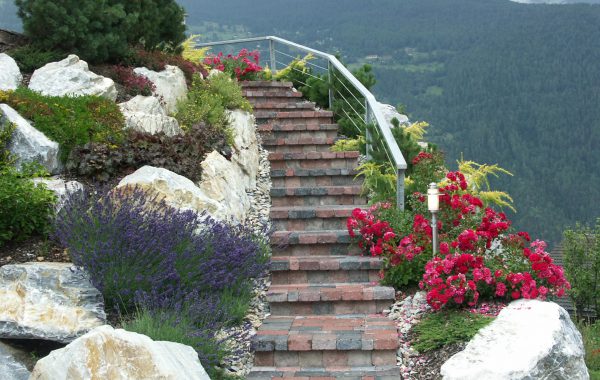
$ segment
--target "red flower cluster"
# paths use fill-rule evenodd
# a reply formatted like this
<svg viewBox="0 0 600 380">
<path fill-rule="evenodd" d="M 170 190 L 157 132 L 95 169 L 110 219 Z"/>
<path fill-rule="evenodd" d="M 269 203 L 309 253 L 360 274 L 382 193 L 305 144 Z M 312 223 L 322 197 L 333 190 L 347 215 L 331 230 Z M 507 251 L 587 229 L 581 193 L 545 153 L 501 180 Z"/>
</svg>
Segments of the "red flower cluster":
<svg viewBox="0 0 600 380">
<path fill-rule="evenodd" d="M 396 236 L 389 224 L 384 221 L 376 220 L 372 212 L 379 207 L 385 207 L 389 208 L 390 204 L 379 204 L 370 208 L 368 211 L 357 208 L 353 210 L 352 215 L 347 221 L 347 228 L 352 239 L 357 236 L 355 230 L 357 230 L 361 237 L 358 243 L 359 247 L 364 250 L 369 252 L 373 256 L 380 256 L 384 254 L 388 254 L 393 253 L 395 248 L 393 242 Z"/>
<path fill-rule="evenodd" d="M 433 154 L 421 151 L 421 152 L 417 153 L 419 154 L 413 158 L 412 163 L 414 165 L 416 165 L 423 160 L 428 159 L 433 159 Z"/>
<path fill-rule="evenodd" d="M 256 79 L 256 74 L 262 71 L 262 67 L 259 64 L 260 53 L 256 51 L 249 52 L 247 49 L 243 49 L 235 56 L 230 54 L 224 57 L 222 52 L 215 56 L 210 56 L 204 59 L 204 63 L 212 68 L 234 75 L 239 80 L 251 80 Z"/>
</svg>

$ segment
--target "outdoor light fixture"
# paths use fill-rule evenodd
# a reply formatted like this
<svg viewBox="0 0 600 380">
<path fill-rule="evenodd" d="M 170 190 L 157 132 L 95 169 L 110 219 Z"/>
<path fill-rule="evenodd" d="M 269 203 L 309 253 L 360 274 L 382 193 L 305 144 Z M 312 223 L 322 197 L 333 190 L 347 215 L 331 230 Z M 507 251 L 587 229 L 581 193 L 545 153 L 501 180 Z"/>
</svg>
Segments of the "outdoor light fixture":
<svg viewBox="0 0 600 380">
<path fill-rule="evenodd" d="M 427 192 L 428 209 L 432 214 L 431 226 L 432 228 L 432 247 L 434 257 L 437 253 L 437 239 L 438 241 L 437 232 L 437 213 L 439 210 L 439 194 L 438 188 L 436 183 L 433 182 L 429 184 Z"/>
</svg>

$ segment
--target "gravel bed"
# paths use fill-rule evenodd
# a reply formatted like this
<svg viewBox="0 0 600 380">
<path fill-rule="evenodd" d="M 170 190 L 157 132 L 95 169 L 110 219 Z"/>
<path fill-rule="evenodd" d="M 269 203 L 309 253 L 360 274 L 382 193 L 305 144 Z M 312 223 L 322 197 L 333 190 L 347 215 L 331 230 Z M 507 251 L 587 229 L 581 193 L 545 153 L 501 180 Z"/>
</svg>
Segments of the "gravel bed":
<svg viewBox="0 0 600 380">
<path fill-rule="evenodd" d="M 262 277 L 255 280 L 254 295 L 248 314 L 240 326 L 230 328 L 220 333 L 226 336 L 233 334 L 236 342 L 232 342 L 235 346 L 234 353 L 223 360 L 221 367 L 230 374 L 244 378 L 253 366 L 254 354 L 251 349 L 251 340 L 264 319 L 269 315 L 269 307 L 266 301 L 266 294 L 270 284 L 270 277 L 268 272 Z M 260 136 L 258 135 L 260 149 L 259 154 L 259 167 L 256 190 L 248 191 L 251 206 L 245 223 L 252 228 L 255 233 L 266 236 L 271 227 L 269 214 L 271 205 L 270 191 L 271 187 L 270 166 L 268 159 L 268 152 L 262 148 Z"/>
</svg>

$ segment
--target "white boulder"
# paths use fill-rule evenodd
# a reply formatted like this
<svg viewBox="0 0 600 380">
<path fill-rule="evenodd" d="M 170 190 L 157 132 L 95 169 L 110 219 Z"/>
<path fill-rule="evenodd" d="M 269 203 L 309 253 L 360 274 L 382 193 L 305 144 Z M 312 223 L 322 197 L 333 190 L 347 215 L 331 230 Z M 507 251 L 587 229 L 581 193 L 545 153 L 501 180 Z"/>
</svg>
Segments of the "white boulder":
<svg viewBox="0 0 600 380">
<path fill-rule="evenodd" d="M 176 119 L 168 116 L 157 98 L 153 96 L 143 96 L 139 95 L 126 102 L 118 104 L 124 116 L 126 123 L 126 128 L 145 133 L 154 134 L 162 132 L 168 136 L 172 136 L 183 133 Z"/>
<path fill-rule="evenodd" d="M 62 208 L 71 196 L 80 192 L 84 190 L 84 186 L 80 182 L 74 181 L 66 181 L 62 179 L 57 177 L 51 178 L 34 178 L 33 181 L 36 185 L 40 184 L 44 184 L 48 189 L 54 192 L 57 197 L 57 202 L 55 206 L 55 211 L 58 213 Z"/>
<path fill-rule="evenodd" d="M 484 328 L 471 340 L 463 351 L 456 354 L 443 364 L 441 371 L 444 380 L 523 380 L 527 379 L 588 380 L 589 376 L 584 360 L 584 350 L 581 335 L 564 309 L 555 303 L 536 300 L 516 300 L 505 308 L 491 324 Z"/>
<path fill-rule="evenodd" d="M 393 128 L 392 119 L 395 118 L 398 120 L 400 125 L 405 125 L 410 123 L 408 117 L 398 112 L 395 107 L 391 105 L 378 102 L 379 108 L 387 122 L 390 128 Z"/>
<path fill-rule="evenodd" d="M 220 203 L 225 208 L 225 216 L 237 222 L 243 222 L 250 207 L 250 201 L 245 189 L 245 185 L 239 168 L 215 150 L 206 156 L 205 160 L 201 163 L 202 169 L 202 178 L 199 184 L 199 188 L 210 198 Z M 224 219 L 220 215 L 217 219 Z"/>
<path fill-rule="evenodd" d="M 164 200 L 167 205 L 184 210 L 193 210 L 199 212 L 206 211 L 216 218 L 222 218 L 226 217 L 225 210 L 221 204 L 208 196 L 190 180 L 182 176 L 163 168 L 158 168 L 150 166 L 144 166 L 121 180 L 116 188 L 140 188 L 152 196 L 156 196 L 157 201 Z"/>
<path fill-rule="evenodd" d="M 52 174 L 57 174 L 61 169 L 61 164 L 58 156 L 59 144 L 47 138 L 43 133 L 32 127 L 30 123 L 22 117 L 12 108 L 6 104 L 0 104 L 0 128 L 4 128 L 9 123 L 15 124 L 16 128 L 14 132 L 9 146 L 9 150 L 16 158 L 16 164 L 19 168 L 23 163 L 38 162 L 43 166 Z"/>
<path fill-rule="evenodd" d="M 26 263 L 22 264 L 6 265 L 0 268 L 0 338 L 19 339 L 41 339 L 67 343 L 96 327 L 106 323 L 102 294 L 92 286 L 86 272 L 76 268 L 71 263 Z"/>
<path fill-rule="evenodd" d="M 4 53 L 0 53 L 0 90 L 15 90 L 20 84 L 22 80 L 22 75 L 18 66 L 14 59 L 8 55 Z"/>
<path fill-rule="evenodd" d="M 154 341 L 146 336 L 105 325 L 94 329 L 85 335 L 77 339 L 62 349 L 54 350 L 46 357 L 38 361 L 31 375 L 31 380 L 109 379 L 114 380 L 176 380 L 180 379 L 193 380 L 211 380 L 203 368 L 194 349 L 188 346 L 174 342 Z"/>
<path fill-rule="evenodd" d="M 94 95 L 101 96 L 109 99 L 115 102 L 117 95 L 117 91 L 113 80 L 96 74 L 90 71 L 87 62 L 81 60 L 75 55 L 70 55 L 62 61 L 49 63 L 34 72 L 29 83 L 29 88 L 46 96 L 71 96 Z"/>
<path fill-rule="evenodd" d="M 0 341 L 0 372 L 3 380 L 28 380 L 31 374 L 22 360 L 26 353 L 15 349 L 8 345 Z"/>
<path fill-rule="evenodd" d="M 175 66 L 166 65 L 163 71 L 159 72 L 153 71 L 143 67 L 134 69 L 135 73 L 145 77 L 155 85 L 155 94 L 163 99 L 167 113 L 172 114 L 177 110 L 177 102 L 186 98 L 187 94 L 187 88 L 185 76 L 182 70 Z"/>
<path fill-rule="evenodd" d="M 234 137 L 233 152 L 231 161 L 238 166 L 241 172 L 243 183 L 246 189 L 254 189 L 256 186 L 256 181 L 259 165 L 259 152 L 258 143 L 256 135 L 256 124 L 254 116 L 247 112 L 240 110 L 227 111 Z"/>
</svg>

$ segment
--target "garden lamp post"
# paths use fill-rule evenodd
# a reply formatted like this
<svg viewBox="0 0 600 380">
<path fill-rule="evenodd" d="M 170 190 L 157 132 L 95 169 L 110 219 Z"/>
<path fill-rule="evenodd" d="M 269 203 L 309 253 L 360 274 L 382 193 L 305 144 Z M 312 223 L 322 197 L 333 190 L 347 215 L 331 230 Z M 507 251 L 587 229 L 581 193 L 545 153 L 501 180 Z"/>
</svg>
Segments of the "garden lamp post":
<svg viewBox="0 0 600 380">
<path fill-rule="evenodd" d="M 429 184 L 427 192 L 428 209 L 432 215 L 431 225 L 432 229 L 432 247 L 434 257 L 437 253 L 438 245 L 437 239 L 438 241 L 437 220 L 437 213 L 439 210 L 439 193 L 438 188 L 436 183 L 433 182 Z"/>
</svg>

